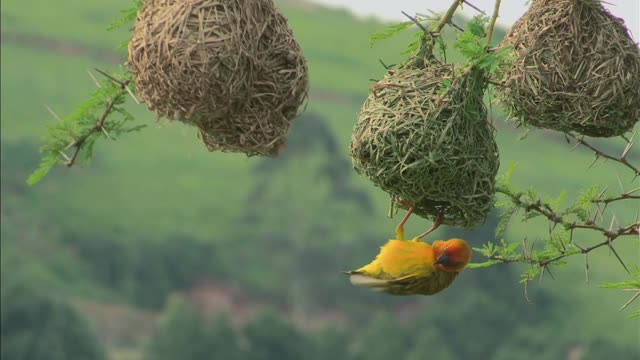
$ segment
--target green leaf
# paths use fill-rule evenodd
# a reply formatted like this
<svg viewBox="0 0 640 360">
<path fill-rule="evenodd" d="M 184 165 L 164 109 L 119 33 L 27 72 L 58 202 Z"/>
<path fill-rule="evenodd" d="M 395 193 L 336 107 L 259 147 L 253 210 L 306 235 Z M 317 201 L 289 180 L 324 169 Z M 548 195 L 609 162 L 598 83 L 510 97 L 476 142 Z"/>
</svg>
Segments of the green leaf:
<svg viewBox="0 0 640 360">
<path fill-rule="evenodd" d="M 482 254 L 487 257 L 490 257 L 494 255 L 496 251 L 496 246 L 493 242 L 489 242 L 485 244 L 484 243 L 482 248 L 473 248 L 473 250 Z"/>
<path fill-rule="evenodd" d="M 121 11 L 124 15 L 122 17 L 115 20 L 107 26 L 107 31 L 113 31 L 122 27 L 123 26 L 135 21 L 137 13 L 137 9 L 133 8 L 132 8 Z"/>
<path fill-rule="evenodd" d="M 537 201 L 539 197 L 537 192 L 532 186 L 525 191 L 525 198 L 526 198 L 528 202 L 532 203 Z"/>
<path fill-rule="evenodd" d="M 640 317 L 640 310 L 635 312 L 634 312 L 630 314 L 627 318 L 631 319 L 632 318 L 636 318 Z"/>
<path fill-rule="evenodd" d="M 370 47 L 372 47 L 378 42 L 392 37 L 406 30 L 415 25 L 412 21 L 407 21 L 409 22 L 404 22 L 397 24 L 392 25 L 380 31 L 374 33 L 370 35 L 369 42 Z"/>
<path fill-rule="evenodd" d="M 554 212 L 558 212 L 558 211 L 562 205 L 563 205 L 567 195 L 567 191 L 562 191 L 558 198 L 554 199 L 548 199 L 547 201 L 548 203 L 554 211 Z"/>
<path fill-rule="evenodd" d="M 73 149 L 78 151 L 76 159 L 78 164 L 82 161 L 86 162 L 90 160 L 95 142 L 98 138 L 112 137 L 126 132 L 138 130 L 140 126 L 128 126 L 135 118 L 122 107 L 128 99 L 128 93 L 121 88 L 121 84 L 109 79 L 103 79 L 99 86 L 86 101 L 77 106 L 71 114 L 48 126 L 48 132 L 44 138 L 44 144 L 40 150 L 44 155 L 39 167 L 27 180 L 28 184 L 33 185 L 39 182 L 69 149 L 70 145 L 75 143 L 76 139 L 84 137 L 79 149 Z M 125 72 L 114 77 L 122 81 L 131 80 L 131 73 Z M 95 132 L 96 126 L 103 116 L 108 120 L 102 124 L 101 131 Z"/>
<path fill-rule="evenodd" d="M 489 261 L 481 263 L 471 263 L 467 265 L 467 269 L 468 268 L 472 269 L 485 268 L 501 263 L 501 261 L 497 260 L 489 260 Z"/>
<path fill-rule="evenodd" d="M 423 41 L 424 41 L 424 37 L 422 32 L 417 32 L 414 37 L 414 39 L 408 46 L 406 50 L 402 52 L 402 55 L 407 55 L 416 53 L 419 49 Z"/>
<path fill-rule="evenodd" d="M 517 166 L 517 162 L 512 161 L 507 171 L 501 175 L 498 176 L 496 180 L 498 185 L 505 188 L 509 188 L 511 184 L 514 173 Z"/>
<path fill-rule="evenodd" d="M 144 4 L 144 0 L 134 0 L 134 6 L 130 8 L 121 11 L 122 16 L 114 21 L 107 27 L 107 31 L 112 31 L 120 28 L 125 25 L 126 25 L 135 21 L 138 11 L 142 8 Z"/>
<path fill-rule="evenodd" d="M 486 48 L 484 44 L 476 37 L 470 33 L 466 32 L 459 35 L 457 40 L 455 46 L 466 58 L 472 60 L 476 60 L 486 53 Z"/>
<path fill-rule="evenodd" d="M 439 90 L 439 94 L 440 96 L 444 96 L 451 88 L 452 84 L 452 81 L 449 79 L 444 79 L 441 81 L 441 85 L 442 85 Z"/>
<path fill-rule="evenodd" d="M 56 164 L 58 161 L 58 155 L 50 154 L 42 159 L 39 166 L 29 177 L 26 181 L 28 185 L 32 186 L 36 184 L 41 181 Z"/>
<path fill-rule="evenodd" d="M 516 250 L 519 248 L 520 244 L 519 242 L 506 243 L 504 239 L 502 239 L 501 242 L 501 247 L 500 254 L 504 257 L 509 257 L 515 254 Z"/>
<path fill-rule="evenodd" d="M 496 237 L 501 238 L 503 237 L 507 229 L 512 218 L 516 213 L 518 211 L 518 207 L 512 206 L 504 211 L 500 216 L 499 222 L 497 227 L 496 228 Z"/>
<path fill-rule="evenodd" d="M 541 268 L 538 266 L 533 266 L 535 267 L 530 267 L 528 271 L 524 272 L 521 276 L 520 284 L 521 283 L 527 283 L 539 276 L 541 272 Z"/>
<path fill-rule="evenodd" d="M 488 23 L 489 18 L 483 15 L 476 15 L 472 20 L 467 23 L 467 29 L 469 33 L 476 37 L 483 38 L 487 35 L 485 29 Z"/>
<path fill-rule="evenodd" d="M 636 280 L 629 280 L 631 281 L 627 281 L 615 283 L 605 283 L 598 286 L 602 288 L 617 289 L 640 289 L 640 281 Z"/>
<path fill-rule="evenodd" d="M 448 47 L 445 41 L 443 36 L 438 36 L 437 38 L 437 42 L 438 48 L 440 55 L 442 58 L 444 63 L 447 63 L 447 54 L 446 52 Z"/>
<path fill-rule="evenodd" d="M 567 209 L 566 213 L 575 214 L 581 221 L 586 222 L 590 220 L 591 216 L 592 208 L 594 200 L 597 198 L 601 191 L 601 185 L 596 185 L 589 188 L 583 190 L 580 194 L 575 204 Z"/>
</svg>

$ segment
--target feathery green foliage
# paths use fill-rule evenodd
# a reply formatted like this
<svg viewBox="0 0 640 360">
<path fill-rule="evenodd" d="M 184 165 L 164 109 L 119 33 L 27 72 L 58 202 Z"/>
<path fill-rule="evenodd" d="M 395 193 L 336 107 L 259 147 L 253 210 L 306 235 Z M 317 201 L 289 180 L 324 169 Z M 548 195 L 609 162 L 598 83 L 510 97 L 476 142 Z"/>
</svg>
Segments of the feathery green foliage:
<svg viewBox="0 0 640 360">
<path fill-rule="evenodd" d="M 48 132 L 43 139 L 44 144 L 39 151 L 44 155 L 39 167 L 27 180 L 28 185 L 34 185 L 41 181 L 58 162 L 72 167 L 77 161 L 90 161 L 94 145 L 98 138 L 106 138 L 110 140 L 116 140 L 119 135 L 139 130 L 146 125 L 131 125 L 135 118 L 123 107 L 133 90 L 133 85 L 127 77 L 128 73 L 124 72 L 112 79 L 107 78 L 99 82 L 98 87 L 88 100 L 78 106 L 73 113 L 65 117 L 60 118 L 56 115 L 58 121 L 48 126 Z"/>
<path fill-rule="evenodd" d="M 2 344 L 0 355 L 3 359 L 37 360 L 41 359 L 58 360 L 74 359 L 81 360 L 99 360 L 106 359 L 106 354 L 85 319 L 67 303 L 31 284 L 7 278 L 3 269 L 3 276 L 0 307 L 0 337 Z"/>
<path fill-rule="evenodd" d="M 605 196 L 606 190 L 599 185 L 595 185 L 582 190 L 573 203 L 566 205 L 567 192 L 563 190 L 558 197 L 545 200 L 532 188 L 522 191 L 511 184 L 516 164 L 512 164 L 508 171 L 498 177 L 498 191 L 504 198 L 496 204 L 503 209 L 496 232 L 497 238 L 502 238 L 511 220 L 519 212 L 523 223 L 536 218 L 544 218 L 549 224 L 548 234 L 543 240 L 541 246 L 528 246 L 525 239 L 521 254 L 515 252 L 519 244 L 515 242 L 506 247 L 503 239 L 501 246 L 490 242 L 482 248 L 474 250 L 484 255 L 489 260 L 483 263 L 472 264 L 472 268 L 488 267 L 500 263 L 524 263 L 530 266 L 522 275 L 521 282 L 526 284 L 550 271 L 549 266 L 559 267 L 567 264 L 566 258 L 576 255 L 588 256 L 589 251 L 608 246 L 619 261 L 624 269 L 629 270 L 611 243 L 618 238 L 636 234 L 640 224 L 634 223 L 613 229 L 615 214 L 608 229 L 599 224 L 595 221 L 602 218 L 607 208 L 599 205 L 603 202 L 607 203 L 619 200 L 633 199 L 632 194 L 640 188 L 625 193 L 618 198 Z M 589 246 L 579 244 L 574 238 L 575 229 L 585 229 L 599 232 L 605 234 L 605 241 Z M 604 285 L 611 288 L 625 288 L 639 283 L 631 281 Z M 639 291 L 629 303 L 639 296 Z M 588 275 L 588 263 L 586 269 Z"/>
<path fill-rule="evenodd" d="M 634 271 L 630 276 L 630 280 L 614 283 L 605 283 L 600 285 L 600 287 L 610 289 L 614 289 L 626 291 L 632 293 L 631 298 L 624 304 L 620 307 L 619 311 L 623 311 L 630 305 L 635 302 L 638 303 L 638 299 L 640 299 L 640 266 L 635 266 Z M 629 314 L 627 318 L 633 318 L 640 317 L 640 310 L 636 310 Z"/>
<path fill-rule="evenodd" d="M 369 41 L 369 45 L 372 47 L 373 46 L 380 41 L 388 39 L 410 28 L 415 25 L 413 22 L 409 21 L 408 22 L 404 22 L 396 24 L 391 25 L 384 29 L 374 33 L 370 35 Z"/>
<path fill-rule="evenodd" d="M 133 6 L 129 8 L 125 9 L 121 11 L 122 16 L 111 23 L 107 28 L 108 31 L 112 31 L 120 28 L 124 26 L 133 23 L 135 20 L 138 12 L 143 6 L 146 0 L 133 0 Z"/>
<path fill-rule="evenodd" d="M 98 89 L 84 102 L 78 105 L 73 113 L 66 117 L 60 118 L 54 114 L 58 122 L 48 127 L 48 131 L 43 140 L 44 144 L 40 150 L 43 156 L 39 166 L 26 181 L 30 185 L 34 185 L 41 181 L 57 163 L 61 163 L 67 166 L 73 166 L 81 155 L 80 160 L 87 162 L 91 159 L 95 142 L 101 136 L 115 141 L 117 136 L 142 129 L 146 125 L 128 125 L 135 120 L 133 116 L 124 108 L 128 95 L 134 96 L 135 85 L 132 77 L 128 70 L 123 68 L 119 74 L 112 76 L 104 74 L 107 78 L 97 82 Z M 146 0 L 133 0 L 133 6 L 121 11 L 122 17 L 115 20 L 107 27 L 107 31 L 116 30 L 135 21 L 138 12 L 143 6 Z M 126 48 L 126 42 L 118 48 Z M 67 155 L 69 150 L 73 151 L 73 155 Z"/>
</svg>

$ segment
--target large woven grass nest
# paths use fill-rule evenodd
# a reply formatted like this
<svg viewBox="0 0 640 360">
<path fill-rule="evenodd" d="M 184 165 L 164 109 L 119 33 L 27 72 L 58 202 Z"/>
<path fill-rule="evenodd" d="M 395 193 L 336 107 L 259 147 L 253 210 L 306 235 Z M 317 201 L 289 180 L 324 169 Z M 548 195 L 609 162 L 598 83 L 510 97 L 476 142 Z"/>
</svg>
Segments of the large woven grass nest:
<svg viewBox="0 0 640 360">
<path fill-rule="evenodd" d="M 605 137 L 621 135 L 633 128 L 640 118 L 640 50 L 631 38 L 621 19 L 613 17 L 597 0 L 533 0 L 530 10 L 513 26 L 501 45 L 514 47 L 515 61 L 506 69 L 504 80 L 508 86 L 499 89 L 501 100 L 516 119 L 532 126 L 566 132 L 575 131 L 588 136 Z"/>
<path fill-rule="evenodd" d="M 463 71 L 442 63 L 434 58 L 430 58 L 425 61 L 411 61 L 397 69 L 389 71 L 383 79 L 373 86 L 367 99 L 363 105 L 352 136 L 351 153 L 355 170 L 387 192 L 404 207 L 416 205 L 415 213 L 426 218 L 435 219 L 438 214 L 444 215 L 444 223 L 455 226 L 472 227 L 483 222 L 493 206 L 495 190 L 495 178 L 499 165 L 498 151 L 491 128 L 487 122 L 487 114 L 483 99 L 485 84 L 484 73 L 474 68 Z"/>
<path fill-rule="evenodd" d="M 250 155 L 275 155 L 284 147 L 290 122 L 297 116 L 299 107 L 306 97 L 308 86 L 308 73 L 305 59 L 285 19 L 277 10 L 271 0 L 148 0 L 138 15 L 132 40 L 129 45 L 129 68 L 135 77 L 137 93 L 159 116 L 177 120 L 199 127 L 204 141 L 210 150 L 244 152 Z"/>
</svg>

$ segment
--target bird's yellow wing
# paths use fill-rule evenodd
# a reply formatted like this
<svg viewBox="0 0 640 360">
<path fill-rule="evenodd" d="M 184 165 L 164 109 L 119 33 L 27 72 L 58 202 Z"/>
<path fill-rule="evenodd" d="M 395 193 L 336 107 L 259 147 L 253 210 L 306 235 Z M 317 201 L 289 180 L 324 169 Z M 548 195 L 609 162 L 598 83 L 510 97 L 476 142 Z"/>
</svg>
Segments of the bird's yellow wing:
<svg viewBox="0 0 640 360">
<path fill-rule="evenodd" d="M 435 271 L 434 262 L 435 261 L 433 249 L 428 243 L 416 241 L 389 240 L 381 249 L 375 260 L 369 264 L 353 272 L 377 279 L 384 280 L 395 280 L 414 276 L 427 277 Z"/>
</svg>

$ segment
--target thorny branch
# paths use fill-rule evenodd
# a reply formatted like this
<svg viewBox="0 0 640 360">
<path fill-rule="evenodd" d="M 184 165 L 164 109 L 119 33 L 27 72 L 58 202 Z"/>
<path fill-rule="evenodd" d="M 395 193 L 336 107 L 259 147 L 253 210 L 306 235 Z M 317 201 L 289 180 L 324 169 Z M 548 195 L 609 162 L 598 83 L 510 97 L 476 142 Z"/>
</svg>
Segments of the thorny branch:
<svg viewBox="0 0 640 360">
<path fill-rule="evenodd" d="M 540 215 L 546 218 L 551 224 L 551 231 L 557 226 L 563 226 L 569 233 L 569 239 L 567 243 L 560 241 L 557 254 L 549 258 L 536 256 L 532 250 L 527 249 L 526 240 L 522 254 L 505 256 L 501 255 L 492 255 L 487 258 L 491 260 L 503 263 L 523 263 L 539 267 L 543 276 L 545 271 L 550 273 L 549 266 L 569 256 L 581 254 L 585 256 L 585 275 L 588 283 L 589 260 L 587 255 L 594 250 L 603 247 L 608 247 L 628 273 L 631 273 L 613 246 L 613 242 L 623 237 L 632 236 L 640 237 L 640 222 L 637 214 L 633 223 L 622 226 L 618 225 L 614 215 L 610 224 L 608 228 L 596 222 L 598 218 L 604 221 L 602 214 L 611 203 L 627 200 L 639 200 L 640 196 L 634 194 L 640 191 L 640 187 L 627 191 L 622 190 L 622 194 L 608 197 L 604 196 L 606 188 L 589 201 L 597 207 L 595 216 L 584 221 L 569 220 L 568 212 L 560 213 L 553 208 L 550 204 L 538 198 L 534 199 L 528 198 L 525 193 L 512 190 L 501 186 L 497 191 L 507 196 L 516 209 L 522 209 L 525 213 L 525 218 L 535 215 Z M 635 134 L 631 138 L 620 156 L 614 156 L 604 152 L 587 142 L 580 136 L 572 134 L 566 134 L 568 143 L 572 138 L 576 143 L 576 147 L 581 145 L 595 152 L 596 159 L 600 157 L 616 161 L 632 171 L 636 177 L 640 176 L 637 166 L 628 161 L 627 157 L 634 143 Z M 582 229 L 594 231 L 602 234 L 605 239 L 597 244 L 587 247 L 581 247 L 573 241 L 573 234 L 576 229 Z"/>
<path fill-rule="evenodd" d="M 608 204 L 612 202 L 623 200 L 632 199 L 640 199 L 640 195 L 632 195 L 632 193 L 637 192 L 640 188 L 640 187 L 639 187 L 624 193 L 619 196 L 613 197 L 604 198 L 596 199 L 593 200 L 594 203 L 599 203 Z"/>
<path fill-rule="evenodd" d="M 454 0 L 446 12 L 442 15 L 432 31 L 431 31 L 420 22 L 417 18 L 410 15 L 403 11 L 402 10 L 402 14 L 409 19 L 425 33 L 430 35 L 433 41 L 436 38 L 447 24 L 453 27 L 463 31 L 460 27 L 453 23 L 453 17 L 455 13 L 458 8 L 465 0 Z"/>
<path fill-rule="evenodd" d="M 110 98 L 107 103 L 104 111 L 94 126 L 76 139 L 65 148 L 66 150 L 74 148 L 73 156 L 69 157 L 63 154 L 67 161 L 65 166 L 72 167 L 75 163 L 77 158 L 83 146 L 90 137 L 98 133 L 103 132 L 108 138 L 109 136 L 104 127 L 105 123 L 109 117 L 115 110 L 116 98 L 128 92 L 135 100 L 135 97 L 129 88 L 130 79 L 122 80 L 117 79 L 101 70 L 95 68 L 95 70 L 115 83 L 121 88 L 120 92 Z"/>
<path fill-rule="evenodd" d="M 614 229 L 613 224 L 608 228 L 599 225 L 592 221 L 578 222 L 565 220 L 563 216 L 552 210 L 552 207 L 547 203 L 543 202 L 539 199 L 534 202 L 528 202 L 521 199 L 524 194 L 511 192 L 507 189 L 498 189 L 498 192 L 508 196 L 515 205 L 523 209 L 528 214 L 533 212 L 541 215 L 545 217 L 555 225 L 561 225 L 571 232 L 573 238 L 573 231 L 577 229 L 588 229 L 602 233 L 607 238 L 604 241 L 589 247 L 583 248 L 578 245 L 571 239 L 570 244 L 579 248 L 579 252 L 569 251 L 565 248 L 559 250 L 560 254 L 550 259 L 543 260 L 535 259 L 529 254 L 524 254 L 512 257 L 491 256 L 490 260 L 498 260 L 505 263 L 522 262 L 534 265 L 538 265 L 545 268 L 555 262 L 569 256 L 577 254 L 586 254 L 598 248 L 608 245 L 626 270 L 626 266 L 612 246 L 613 241 L 623 236 L 640 235 L 640 222 L 636 219 L 636 223 Z"/>
<path fill-rule="evenodd" d="M 599 158 L 603 158 L 615 161 L 625 166 L 633 171 L 635 176 L 633 177 L 635 178 L 640 176 L 640 168 L 629 162 L 627 156 L 634 144 L 635 133 L 630 139 L 621 156 L 614 156 L 601 151 L 589 143 L 584 140 L 583 136 L 578 136 L 570 133 L 566 133 L 565 135 L 567 142 L 571 142 L 572 138 L 576 143 L 576 145 L 581 145 L 590 149 L 595 153 L 594 164 Z"/>
<path fill-rule="evenodd" d="M 464 0 L 463 1 L 463 2 L 475 10 L 484 15 L 486 15 L 486 14 L 483 10 L 469 2 L 470 1 Z"/>
</svg>

